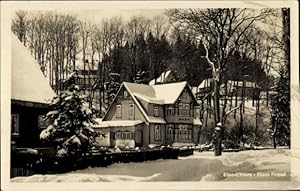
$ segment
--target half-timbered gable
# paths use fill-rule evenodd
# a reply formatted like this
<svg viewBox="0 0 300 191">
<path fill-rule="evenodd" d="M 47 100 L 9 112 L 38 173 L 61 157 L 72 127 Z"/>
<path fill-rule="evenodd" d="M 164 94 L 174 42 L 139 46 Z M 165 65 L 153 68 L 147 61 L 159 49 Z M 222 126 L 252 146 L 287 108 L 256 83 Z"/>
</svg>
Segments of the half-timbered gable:
<svg viewBox="0 0 300 191">
<path fill-rule="evenodd" d="M 198 104 L 188 84 L 184 82 L 161 84 L 151 86 L 142 84 L 124 82 L 121 87 L 103 119 L 104 123 L 109 126 L 118 125 L 118 126 L 109 128 L 112 132 L 115 129 L 119 129 L 120 123 L 117 124 L 113 121 L 124 121 L 124 124 L 129 124 L 127 120 L 135 121 L 135 124 L 140 124 L 133 127 L 123 127 L 124 131 L 133 131 L 134 135 L 142 134 L 138 141 L 136 135 L 133 142 L 139 142 L 139 145 L 156 144 L 172 144 L 176 142 L 187 143 L 191 143 L 195 140 L 196 130 L 201 124 L 200 120 L 195 118 L 195 108 Z M 132 140 L 128 140 L 128 144 L 132 145 Z M 140 120 L 144 124 L 138 123 Z"/>
</svg>

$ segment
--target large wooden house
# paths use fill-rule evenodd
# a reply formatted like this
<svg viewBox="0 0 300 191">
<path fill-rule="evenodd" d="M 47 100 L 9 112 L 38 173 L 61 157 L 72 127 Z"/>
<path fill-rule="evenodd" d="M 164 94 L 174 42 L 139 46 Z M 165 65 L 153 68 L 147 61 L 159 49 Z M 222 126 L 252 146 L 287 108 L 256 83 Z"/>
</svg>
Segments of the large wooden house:
<svg viewBox="0 0 300 191">
<path fill-rule="evenodd" d="M 42 123 L 43 123 L 41 119 L 43 114 L 47 113 L 49 109 L 49 102 L 55 95 L 54 91 L 51 88 L 46 78 L 42 73 L 38 64 L 31 55 L 29 51 L 23 46 L 16 36 L 12 36 L 12 68 L 11 91 L 11 139 L 12 149 L 21 148 L 32 148 L 39 147 L 41 143 L 39 139 L 39 135 L 41 131 Z"/>
<path fill-rule="evenodd" d="M 259 95 L 262 88 L 256 83 L 255 82 L 245 81 L 241 81 L 227 80 L 227 95 L 229 95 L 241 97 L 243 96 L 247 98 L 257 98 Z M 214 83 L 213 85 L 213 80 L 212 78 L 208 78 L 203 80 L 198 87 L 194 87 L 193 89 L 193 93 L 195 94 L 198 99 L 202 99 L 204 96 L 213 91 Z M 225 85 L 223 82 L 220 88 L 220 95 L 223 96 L 225 95 Z"/>
<path fill-rule="evenodd" d="M 144 146 L 151 144 L 162 145 L 171 145 L 175 143 L 192 144 L 197 140 L 198 132 L 201 123 L 197 113 L 198 111 L 198 104 L 187 82 L 182 82 L 154 85 L 152 86 L 148 85 L 124 82 L 121 86 L 115 98 L 109 108 L 104 117 L 95 128 L 100 131 L 104 132 L 106 135 L 100 142 L 101 145 L 106 146 L 127 146 L 129 147 Z"/>
</svg>

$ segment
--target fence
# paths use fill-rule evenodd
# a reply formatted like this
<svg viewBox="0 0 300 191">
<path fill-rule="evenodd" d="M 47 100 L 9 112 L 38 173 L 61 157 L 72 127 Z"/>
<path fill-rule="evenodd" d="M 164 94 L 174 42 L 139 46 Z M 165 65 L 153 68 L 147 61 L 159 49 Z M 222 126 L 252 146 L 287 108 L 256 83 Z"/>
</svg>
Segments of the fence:
<svg viewBox="0 0 300 191">
<path fill-rule="evenodd" d="M 157 149 L 157 150 L 131 151 L 124 151 L 120 153 L 104 153 L 98 152 L 86 155 L 79 158 L 63 158 L 51 157 L 44 155 L 24 156 L 16 155 L 12 156 L 11 178 L 17 176 L 29 176 L 35 174 L 50 174 L 63 173 L 75 170 L 83 169 L 89 167 L 106 167 L 114 163 L 118 163 L 141 162 L 162 159 L 178 159 L 178 156 L 187 156 L 193 154 L 193 149 L 187 149 L 183 150 L 175 149 L 165 149 L 161 150 Z M 24 168 L 21 171 L 20 168 Z"/>
</svg>

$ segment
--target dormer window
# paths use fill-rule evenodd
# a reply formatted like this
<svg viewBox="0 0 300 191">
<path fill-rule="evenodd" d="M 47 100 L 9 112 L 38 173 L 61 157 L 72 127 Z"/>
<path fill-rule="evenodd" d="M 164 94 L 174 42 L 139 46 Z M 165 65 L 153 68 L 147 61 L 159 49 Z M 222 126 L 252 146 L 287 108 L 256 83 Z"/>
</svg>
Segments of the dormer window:
<svg viewBox="0 0 300 191">
<path fill-rule="evenodd" d="M 127 98 L 128 97 L 128 93 L 125 89 L 124 91 L 124 98 Z"/>
<path fill-rule="evenodd" d="M 159 115 L 159 111 L 158 106 L 154 106 L 154 116 L 158 117 Z"/>
</svg>

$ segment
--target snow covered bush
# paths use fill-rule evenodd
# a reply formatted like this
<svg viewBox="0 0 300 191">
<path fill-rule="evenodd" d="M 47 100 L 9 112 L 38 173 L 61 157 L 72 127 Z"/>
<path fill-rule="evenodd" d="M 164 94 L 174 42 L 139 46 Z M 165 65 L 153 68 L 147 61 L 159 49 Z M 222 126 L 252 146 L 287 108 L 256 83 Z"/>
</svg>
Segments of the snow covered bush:
<svg viewBox="0 0 300 191">
<path fill-rule="evenodd" d="M 78 86 L 75 85 L 76 74 L 74 72 L 67 81 L 68 89 L 52 99 L 51 105 L 52 111 L 47 113 L 44 119 L 50 122 L 50 124 L 46 129 L 42 131 L 40 135 L 40 139 L 44 141 L 50 142 L 55 144 L 57 148 L 57 156 L 61 157 L 68 156 L 81 156 L 86 153 L 91 151 L 91 149 L 96 143 L 95 139 L 98 135 L 91 126 L 91 124 L 96 124 L 94 112 L 94 109 L 89 107 L 89 105 L 87 101 L 87 97 L 80 94 Z"/>
</svg>

